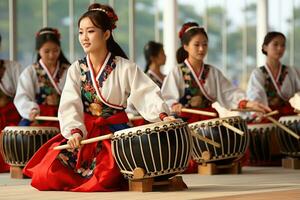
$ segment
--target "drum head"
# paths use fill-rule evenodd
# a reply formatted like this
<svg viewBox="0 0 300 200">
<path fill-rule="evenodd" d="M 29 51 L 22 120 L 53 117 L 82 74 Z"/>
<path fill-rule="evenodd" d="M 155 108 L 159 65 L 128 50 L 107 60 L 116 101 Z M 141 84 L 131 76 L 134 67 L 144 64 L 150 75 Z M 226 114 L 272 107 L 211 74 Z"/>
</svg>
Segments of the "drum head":
<svg viewBox="0 0 300 200">
<path fill-rule="evenodd" d="M 276 125 L 272 123 L 262 123 L 260 124 L 248 124 L 247 126 L 249 130 L 253 130 L 258 129 L 258 130 L 263 129 L 261 130 L 270 129 L 276 128 Z"/>
<path fill-rule="evenodd" d="M 61 131 L 56 127 L 50 127 L 34 126 L 6 126 L 3 130 L 3 132 L 9 132 L 18 133 L 22 132 L 25 133 L 42 132 L 42 133 L 47 132 L 58 133 Z"/>
<path fill-rule="evenodd" d="M 221 124 L 221 122 L 225 121 L 226 122 L 239 122 L 243 119 L 239 116 L 234 116 L 232 117 L 218 118 L 207 120 L 200 121 L 189 124 L 189 126 L 193 128 L 195 126 L 199 126 L 203 127 L 210 126 L 217 126 Z"/>
<path fill-rule="evenodd" d="M 291 121 L 289 122 L 294 121 L 300 121 L 300 116 L 298 115 L 294 115 L 290 116 L 286 116 L 280 117 L 279 121 L 282 122 L 287 121 Z"/>
<path fill-rule="evenodd" d="M 187 124 L 180 119 L 174 119 L 176 120 L 169 121 L 165 121 L 149 124 L 136 127 L 125 129 L 118 131 L 115 132 L 114 135 L 115 136 L 117 137 L 124 134 L 130 133 L 134 133 L 139 131 L 140 132 L 144 132 L 149 129 L 154 129 L 156 127 L 160 128 L 167 127 L 174 125 L 180 125 Z"/>
</svg>

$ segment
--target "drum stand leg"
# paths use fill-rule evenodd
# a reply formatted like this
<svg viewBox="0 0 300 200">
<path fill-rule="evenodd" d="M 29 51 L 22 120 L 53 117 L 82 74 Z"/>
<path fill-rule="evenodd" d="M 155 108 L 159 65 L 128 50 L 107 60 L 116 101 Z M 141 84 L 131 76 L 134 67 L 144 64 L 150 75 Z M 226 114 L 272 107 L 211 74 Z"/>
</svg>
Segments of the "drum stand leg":
<svg viewBox="0 0 300 200">
<path fill-rule="evenodd" d="M 187 189 L 187 187 L 183 180 L 181 176 L 175 176 L 171 178 L 164 181 L 155 181 L 154 178 L 148 178 L 136 180 L 129 180 L 129 191 L 149 192 L 154 191 L 152 190 L 165 191 L 175 191 Z"/>
<path fill-rule="evenodd" d="M 241 163 L 239 162 L 233 162 L 233 163 L 226 165 L 218 165 L 214 163 L 205 163 L 198 165 L 198 174 L 202 175 L 206 175 L 223 174 L 241 174 L 242 172 Z"/>
<path fill-rule="evenodd" d="M 283 168 L 292 169 L 300 169 L 300 159 L 288 157 L 287 158 L 283 158 L 282 161 L 282 166 Z"/>
<path fill-rule="evenodd" d="M 23 179 L 27 177 L 23 174 L 23 171 L 22 173 L 23 167 L 14 166 L 10 166 L 10 174 L 11 178 L 19 179 Z"/>
</svg>

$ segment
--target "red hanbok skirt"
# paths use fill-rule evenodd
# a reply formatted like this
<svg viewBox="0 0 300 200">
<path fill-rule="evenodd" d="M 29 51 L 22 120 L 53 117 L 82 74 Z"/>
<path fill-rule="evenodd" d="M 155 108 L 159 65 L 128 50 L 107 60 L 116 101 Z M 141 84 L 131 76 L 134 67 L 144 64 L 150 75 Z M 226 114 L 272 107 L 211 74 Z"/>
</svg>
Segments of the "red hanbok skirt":
<svg viewBox="0 0 300 200">
<path fill-rule="evenodd" d="M 21 118 L 13 103 L 14 102 L 9 102 L 5 107 L 1 107 L 0 110 L 0 128 L 1 130 L 5 128 L 7 126 L 16 126 L 20 120 Z M 8 172 L 9 170 L 9 165 L 5 163 L 3 159 L 1 153 L 0 156 L 0 173 L 3 172 Z M 2 134 L 1 131 L 0 134 Z"/>
<path fill-rule="evenodd" d="M 92 175 L 88 178 L 80 176 L 74 169 L 69 168 L 63 164 L 56 156 L 61 152 L 52 148 L 66 142 L 66 139 L 61 136 L 63 135 L 57 135 L 41 147 L 32 158 L 25 167 L 23 171 L 24 174 L 32 178 L 31 185 L 39 190 L 55 190 L 66 191 L 85 192 L 108 191 L 124 190 L 127 186 L 126 182 L 119 169 L 112 155 L 111 146 L 111 140 L 106 140 L 102 141 L 100 152 L 96 156 L 96 165 Z M 128 118 L 124 111 L 105 119 L 103 118 L 97 118 L 87 114 L 85 116 L 85 123 L 88 133 L 87 138 L 95 137 L 100 135 L 104 135 L 110 132 L 108 125 L 113 124 L 128 123 Z M 91 158 L 97 147 L 97 143 L 93 143 L 82 146 L 78 152 L 76 169 L 79 169 L 81 162 L 90 162 Z"/>
</svg>

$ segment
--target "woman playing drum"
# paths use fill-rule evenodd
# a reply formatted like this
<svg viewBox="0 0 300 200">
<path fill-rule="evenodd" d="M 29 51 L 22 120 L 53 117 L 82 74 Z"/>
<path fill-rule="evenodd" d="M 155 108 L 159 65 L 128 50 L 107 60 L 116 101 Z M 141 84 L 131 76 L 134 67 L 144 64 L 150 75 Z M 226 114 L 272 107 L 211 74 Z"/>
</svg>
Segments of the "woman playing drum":
<svg viewBox="0 0 300 200">
<path fill-rule="evenodd" d="M 111 150 L 111 143 L 107 140 L 102 142 L 85 145 L 78 149 L 81 140 L 105 134 L 127 128 L 128 117 L 124 111 L 128 99 L 145 119 L 152 122 L 171 119 L 166 114 L 170 111 L 161 96 L 159 88 L 139 68 L 136 64 L 128 60 L 124 52 L 114 40 L 112 31 L 116 26 L 117 16 L 111 7 L 95 3 L 89 6 L 88 11 L 84 13 L 78 21 L 79 33 L 79 41 L 87 56 L 73 63 L 68 72 L 66 83 L 62 94 L 58 117 L 59 117 L 62 133 L 45 144 L 28 163 L 24 170 L 25 174 L 32 177 L 32 185 L 39 190 L 95 191 L 112 191 L 122 189 L 123 178 L 113 158 Z M 67 150 L 57 151 L 52 148 L 62 143 L 67 143 L 73 148 L 69 151 Z"/>
</svg>

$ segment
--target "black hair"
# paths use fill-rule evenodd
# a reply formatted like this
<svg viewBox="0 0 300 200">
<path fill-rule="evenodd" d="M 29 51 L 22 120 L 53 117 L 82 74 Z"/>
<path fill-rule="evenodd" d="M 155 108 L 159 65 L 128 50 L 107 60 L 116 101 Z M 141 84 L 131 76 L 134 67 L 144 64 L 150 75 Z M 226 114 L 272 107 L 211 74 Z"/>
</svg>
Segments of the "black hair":
<svg viewBox="0 0 300 200">
<path fill-rule="evenodd" d="M 61 48 L 60 37 L 60 35 L 57 29 L 49 27 L 47 27 L 40 29 L 38 33 L 37 31 L 36 38 L 36 45 L 35 49 L 38 51 L 45 43 L 50 41 L 56 44 Z M 60 49 L 60 54 L 58 59 L 60 62 L 61 63 L 70 64 L 70 63 L 64 55 L 62 51 L 62 49 Z M 41 57 L 39 53 L 37 55 L 37 62 L 39 61 Z"/>
<path fill-rule="evenodd" d="M 112 30 L 116 27 L 115 23 L 118 19 L 117 16 L 114 11 L 111 7 L 107 5 L 103 5 L 98 3 L 95 3 L 90 5 L 87 12 L 86 12 L 79 18 L 78 23 L 78 28 L 82 19 L 88 17 L 96 27 L 101 29 L 104 32 L 108 30 L 111 32 L 109 39 L 107 41 L 107 47 L 108 51 L 112 52 L 115 56 L 119 56 L 127 59 L 128 57 L 120 46 L 114 39 L 112 34 Z"/>
<path fill-rule="evenodd" d="M 264 51 L 264 45 L 268 45 L 275 37 L 279 36 L 283 37 L 286 42 L 286 38 L 284 34 L 280 32 L 272 31 L 273 32 L 268 32 L 265 37 L 264 40 L 262 47 L 262 53 L 266 55 L 268 54 L 266 53 L 268 52 Z"/>
<path fill-rule="evenodd" d="M 146 62 L 145 71 L 146 73 L 149 69 L 150 64 L 151 66 L 151 58 L 154 57 L 158 56 L 160 51 L 163 49 L 163 45 L 160 43 L 152 41 L 149 41 L 144 47 L 144 54 Z"/>
<path fill-rule="evenodd" d="M 188 22 L 184 24 L 183 25 L 179 33 L 179 36 L 181 40 L 181 47 L 177 50 L 176 54 L 176 58 L 178 63 L 182 63 L 188 56 L 188 52 L 186 51 L 185 50 L 183 46 L 186 45 L 188 45 L 191 40 L 194 36 L 198 34 L 203 34 L 208 40 L 208 36 L 204 28 L 203 27 L 199 27 L 198 23 L 194 22 Z M 191 27 L 198 27 L 196 28 L 195 28 L 188 30 Z"/>
</svg>

